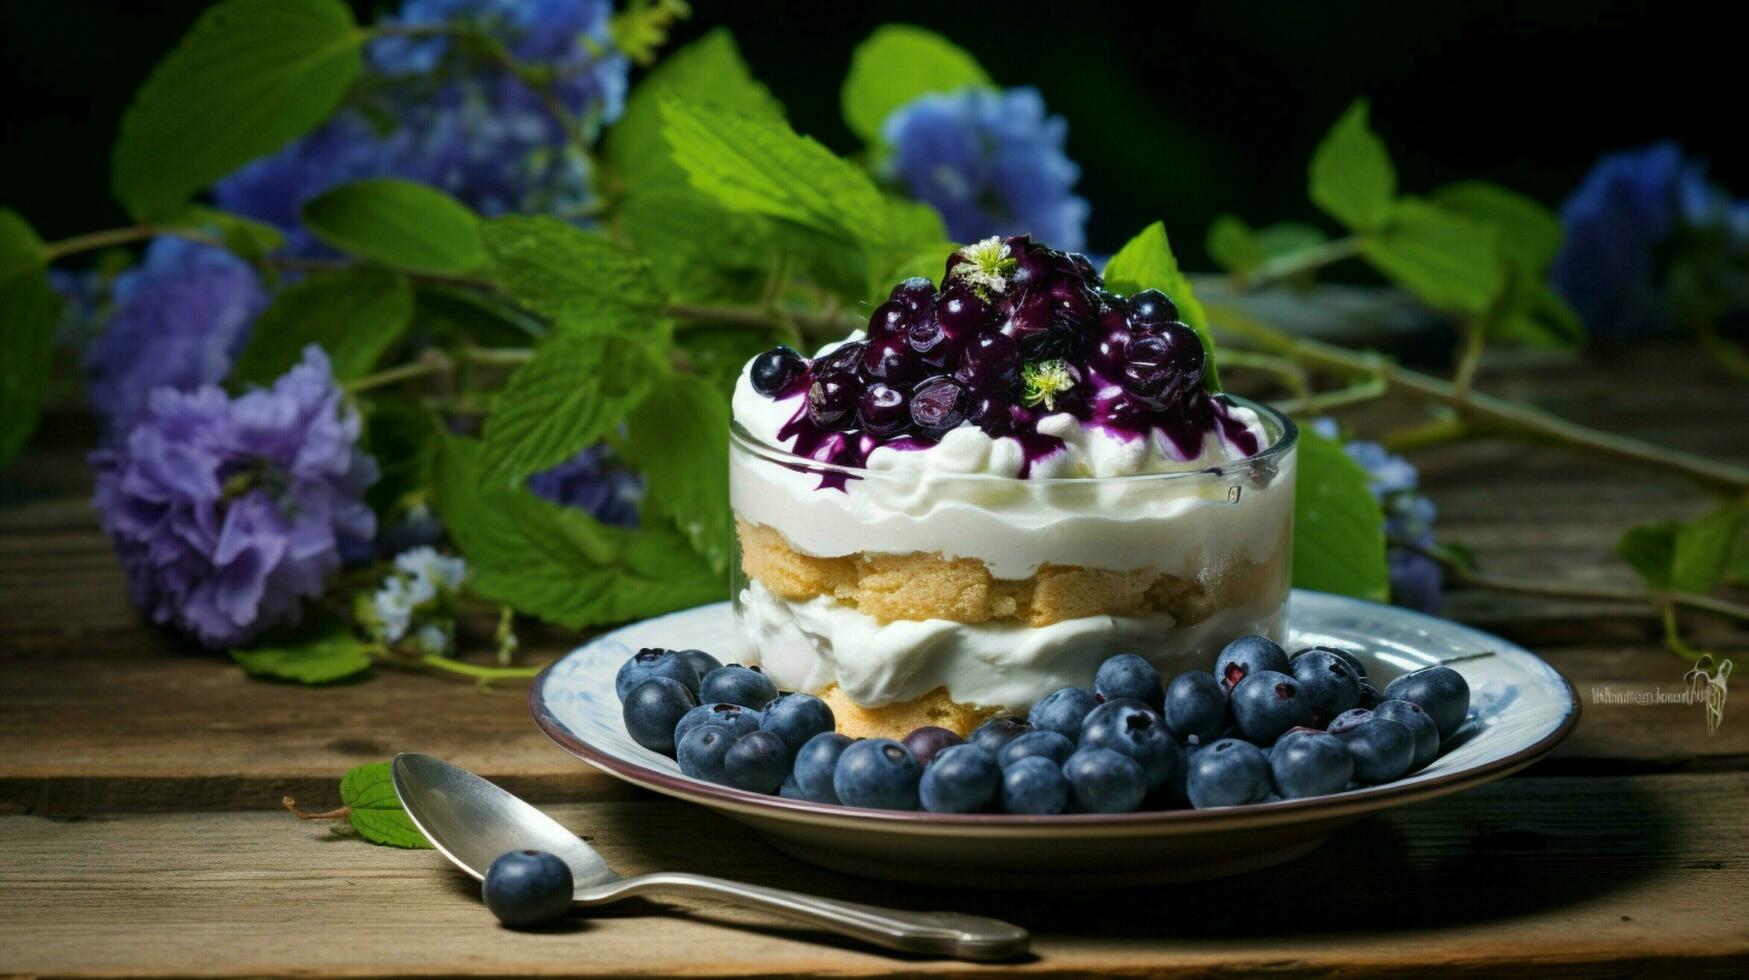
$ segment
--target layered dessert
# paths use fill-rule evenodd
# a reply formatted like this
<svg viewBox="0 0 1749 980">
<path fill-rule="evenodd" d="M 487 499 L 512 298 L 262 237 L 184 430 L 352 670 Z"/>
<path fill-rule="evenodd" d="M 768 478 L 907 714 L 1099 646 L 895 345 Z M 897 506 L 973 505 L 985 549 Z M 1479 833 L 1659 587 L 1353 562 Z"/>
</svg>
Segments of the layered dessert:
<svg viewBox="0 0 1749 980">
<path fill-rule="evenodd" d="M 1138 652 L 1167 672 L 1207 663 L 1228 639 L 1251 632 L 1281 637 L 1289 576 L 1294 477 L 1293 426 L 1274 412 L 1210 390 L 1205 348 L 1168 297 L 1153 289 L 1125 297 L 1107 290 L 1087 259 L 1017 238 L 982 241 L 951 256 L 940 285 L 919 277 L 898 284 L 862 330 L 807 357 L 780 346 L 746 366 L 734 392 L 730 482 L 739 548 L 734 600 L 738 622 L 760 667 L 780 688 L 817 694 L 828 701 L 846 735 L 896 737 L 926 724 L 965 732 L 998 711 L 1023 712 L 1050 691 L 1084 682 L 1114 652 Z"/>
</svg>

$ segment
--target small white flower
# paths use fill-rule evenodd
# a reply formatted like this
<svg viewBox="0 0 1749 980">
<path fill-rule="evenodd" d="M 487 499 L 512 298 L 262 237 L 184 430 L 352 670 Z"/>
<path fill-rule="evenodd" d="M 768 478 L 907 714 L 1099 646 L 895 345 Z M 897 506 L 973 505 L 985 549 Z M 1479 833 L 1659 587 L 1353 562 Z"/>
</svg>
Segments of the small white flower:
<svg viewBox="0 0 1749 980">
<path fill-rule="evenodd" d="M 434 594 L 441 593 L 446 596 L 453 596 L 465 579 L 467 571 L 466 563 L 463 559 L 446 557 L 428 545 L 406 551 L 397 556 L 394 563 L 398 570 L 426 584 Z"/>
<path fill-rule="evenodd" d="M 373 596 L 372 605 L 379 628 L 381 641 L 392 644 L 400 640 L 407 632 L 416 603 L 412 599 L 406 584 L 406 580 L 399 577 L 390 577 Z"/>
<path fill-rule="evenodd" d="M 417 629 L 411 638 L 411 644 L 419 654 L 443 656 L 449 652 L 451 641 L 449 633 L 437 624 L 425 624 Z"/>
<path fill-rule="evenodd" d="M 1003 293 L 1008 285 L 1008 276 L 1018 266 L 1018 260 L 1012 256 L 1011 249 L 1000 236 L 994 236 L 961 248 L 958 254 L 966 260 L 953 268 L 952 276 L 964 279 L 980 289 L 993 293 Z"/>
</svg>

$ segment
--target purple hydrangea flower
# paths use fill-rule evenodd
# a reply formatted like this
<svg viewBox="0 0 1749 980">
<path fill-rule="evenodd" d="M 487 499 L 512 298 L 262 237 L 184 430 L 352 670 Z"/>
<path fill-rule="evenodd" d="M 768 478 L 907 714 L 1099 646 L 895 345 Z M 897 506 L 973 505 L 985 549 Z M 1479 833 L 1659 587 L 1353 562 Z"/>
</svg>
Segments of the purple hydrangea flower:
<svg viewBox="0 0 1749 980">
<path fill-rule="evenodd" d="M 626 527 L 637 526 L 639 519 L 639 505 L 645 488 L 641 476 L 616 459 L 605 443 L 584 449 L 571 459 L 549 470 L 531 476 L 527 482 L 528 489 L 536 495 L 553 502 L 582 509 L 604 524 Z"/>
<path fill-rule="evenodd" d="M 341 547 L 373 537 L 376 521 L 362 494 L 379 475 L 374 460 L 358 448 L 361 420 L 343 401 L 325 355 L 313 345 L 305 350 L 303 361 L 265 389 L 255 389 L 234 399 L 212 384 L 187 392 L 164 386 L 152 391 L 146 413 L 120 446 L 95 451 L 90 457 L 96 476 L 95 504 L 129 577 L 132 600 L 158 624 L 173 626 L 215 649 L 246 644 L 267 628 L 298 619 L 303 600 L 321 594 L 325 579 L 341 565 Z"/>
<path fill-rule="evenodd" d="M 105 423 L 106 439 L 121 439 L 146 412 L 151 393 L 163 386 L 186 392 L 223 380 L 247 338 L 255 317 L 268 301 L 256 274 L 247 264 L 225 250 L 178 238 L 164 237 L 153 240 L 140 264 L 115 278 L 112 289 L 113 309 L 106 329 L 94 339 L 86 358 L 89 397 Z"/>
<path fill-rule="evenodd" d="M 1433 527 L 1437 512 L 1435 505 L 1418 490 L 1418 472 L 1407 460 L 1368 440 L 1351 440 L 1344 443 L 1345 453 L 1367 473 L 1369 491 L 1378 499 L 1384 513 L 1391 600 L 1396 604 L 1430 613 L 1438 611 L 1442 603 L 1443 570 L 1437 561 L 1402 544 L 1431 549 L 1435 543 Z M 1312 430 L 1327 439 L 1340 440 L 1339 428 L 1334 420 L 1326 418 L 1313 421 Z"/>
<path fill-rule="evenodd" d="M 951 238 L 962 242 L 1024 233 L 1060 249 L 1079 250 L 1084 247 L 1088 203 L 1071 192 L 1081 170 L 1064 153 L 1067 125 L 1062 117 L 1047 115 L 1041 94 L 1034 88 L 1019 88 L 1003 91 L 969 88 L 952 93 L 927 94 L 896 110 L 884 123 L 883 136 L 890 149 L 889 174 L 907 193 L 939 210 Z"/>
</svg>

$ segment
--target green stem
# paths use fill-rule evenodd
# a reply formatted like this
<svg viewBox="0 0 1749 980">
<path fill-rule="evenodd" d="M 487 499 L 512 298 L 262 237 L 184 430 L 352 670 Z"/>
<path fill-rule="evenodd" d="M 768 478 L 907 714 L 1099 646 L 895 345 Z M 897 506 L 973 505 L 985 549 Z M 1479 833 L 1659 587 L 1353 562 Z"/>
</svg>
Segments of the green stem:
<svg viewBox="0 0 1749 980">
<path fill-rule="evenodd" d="M 1278 410 L 1291 415 L 1317 415 L 1334 408 L 1358 403 L 1382 397 L 1388 390 L 1388 385 L 1384 378 L 1375 376 L 1341 388 L 1326 392 L 1310 394 L 1296 399 L 1275 403 Z"/>
<path fill-rule="evenodd" d="M 1404 453 L 1454 441 L 1468 434 L 1468 429 L 1462 421 L 1454 416 L 1447 416 L 1400 428 L 1387 433 L 1378 441 L 1387 449 L 1396 453 Z"/>
<path fill-rule="evenodd" d="M 424 376 L 448 372 L 454 368 L 450 358 L 437 351 L 427 351 L 420 359 L 401 365 L 351 380 L 342 385 L 343 390 L 349 393 L 356 393 Z"/>
<path fill-rule="evenodd" d="M 179 237 L 224 248 L 224 241 L 194 229 L 143 224 L 81 234 L 44 245 L 43 252 L 46 262 L 52 262 L 76 253 L 138 242 L 161 236 Z"/>
<path fill-rule="evenodd" d="M 1464 323 L 1464 346 L 1454 373 L 1453 384 L 1454 390 L 1461 394 L 1469 391 L 1479 366 L 1486 344 L 1486 325 L 1480 318 L 1469 318 Z"/>
<path fill-rule="evenodd" d="M 1358 236 L 1350 236 L 1330 241 L 1269 260 L 1249 271 L 1235 276 L 1235 284 L 1241 290 L 1255 289 L 1317 269 L 1358 255 L 1362 248 L 1362 239 Z"/>
<path fill-rule="evenodd" d="M 436 654 L 428 654 L 421 657 L 419 661 L 422 665 L 470 677 L 484 683 L 500 680 L 528 679 L 537 676 L 545 665 L 526 667 L 489 667 L 456 660 Z"/>
</svg>

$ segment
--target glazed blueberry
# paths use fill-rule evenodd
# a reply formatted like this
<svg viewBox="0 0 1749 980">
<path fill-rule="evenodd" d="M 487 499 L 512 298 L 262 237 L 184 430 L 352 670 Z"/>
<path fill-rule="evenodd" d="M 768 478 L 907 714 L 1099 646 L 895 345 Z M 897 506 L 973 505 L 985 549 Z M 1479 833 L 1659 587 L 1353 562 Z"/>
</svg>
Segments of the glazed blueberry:
<svg viewBox="0 0 1749 980">
<path fill-rule="evenodd" d="M 1248 742 L 1231 738 L 1219 740 L 1192 753 L 1188 766 L 1186 794 L 1192 806 L 1199 809 L 1261 802 L 1272 792 L 1269 762 L 1262 750 Z"/>
<path fill-rule="evenodd" d="M 773 682 L 757 669 L 735 664 L 730 664 L 713 671 L 702 680 L 698 688 L 699 698 L 707 703 L 724 702 L 740 705 L 758 710 L 777 697 L 778 692 Z"/>
<path fill-rule="evenodd" d="M 975 392 L 981 394 L 1009 394 L 1019 380 L 1022 360 L 1019 349 L 1011 339 L 999 333 L 984 333 L 976 336 L 962 353 L 954 377 Z"/>
<path fill-rule="evenodd" d="M 624 701 L 622 714 L 627 733 L 640 745 L 653 751 L 671 755 L 676 751 L 675 740 L 676 727 L 687 713 L 699 705 L 692 691 L 679 682 L 668 677 L 652 677 L 635 686 Z"/>
<path fill-rule="evenodd" d="M 1353 777 L 1353 757 L 1339 738 L 1326 732 L 1296 728 L 1280 737 L 1268 754 L 1273 783 L 1278 793 L 1284 798 L 1292 799 L 1341 792 Z"/>
<path fill-rule="evenodd" d="M 1285 651 L 1277 644 L 1265 636 L 1253 634 L 1241 637 L 1228 644 L 1217 658 L 1213 673 L 1228 693 L 1250 674 L 1259 671 L 1289 672 L 1289 663 Z"/>
<path fill-rule="evenodd" d="M 738 736 L 726 729 L 709 725 L 692 728 L 678 744 L 676 755 L 681 771 L 688 776 L 720 784 L 726 781 L 725 758 Z"/>
<path fill-rule="evenodd" d="M 1316 646 L 1301 649 L 1290 655 L 1290 662 L 1312 652 L 1321 651 L 1337 656 L 1347 662 L 1357 676 L 1364 682 L 1367 677 L 1367 672 L 1363 662 L 1354 654 L 1341 648 L 1328 646 Z"/>
<path fill-rule="evenodd" d="M 731 703 L 712 703 L 697 706 L 681 717 L 674 731 L 674 741 L 677 746 L 691 730 L 702 725 L 715 725 L 729 731 L 736 737 L 759 728 L 761 724 L 761 712 Z"/>
<path fill-rule="evenodd" d="M 502 924 L 515 928 L 526 928 L 550 923 L 566 915 L 572 906 L 574 890 L 573 876 L 569 867 L 557 857 L 544 851 L 525 849 L 505 853 L 491 863 L 482 883 L 482 897 L 487 907 Z"/>
<path fill-rule="evenodd" d="M 953 731 L 937 726 L 924 726 L 913 731 L 905 736 L 903 743 L 910 750 L 921 765 L 928 766 L 939 753 L 952 746 L 963 744 L 965 740 Z"/>
<path fill-rule="evenodd" d="M 1063 774 L 1069 785 L 1071 797 L 1080 811 L 1098 813 L 1118 813 L 1134 811 L 1140 804 L 1147 791 L 1146 779 L 1141 766 L 1131 757 L 1107 748 L 1095 747 L 1081 747 L 1063 765 Z"/>
<path fill-rule="evenodd" d="M 868 325 L 867 335 L 872 340 L 880 340 L 900 336 L 904 333 L 911 313 L 902 303 L 889 301 L 878 306 L 871 315 Z"/>
<path fill-rule="evenodd" d="M 1017 760 L 1003 770 L 1000 792 L 1002 808 L 1005 812 L 1016 814 L 1047 815 L 1061 813 L 1067 802 L 1070 788 L 1060 764 L 1042 756 L 1030 756 Z"/>
<path fill-rule="evenodd" d="M 836 377 L 822 377 L 816 379 L 808 390 L 807 399 L 807 410 L 809 419 L 820 428 L 830 431 L 845 429 L 847 421 L 854 426 L 860 395 L 855 379 Z"/>
<path fill-rule="evenodd" d="M 754 360 L 749 371 L 749 380 L 755 391 L 768 397 L 774 397 L 785 392 L 807 369 L 806 363 L 799 353 L 786 346 L 778 346 L 759 355 Z"/>
<path fill-rule="evenodd" d="M 847 736 L 834 732 L 825 732 L 811 738 L 796 754 L 793 769 L 793 774 L 803 798 L 820 803 L 836 804 L 840 803 L 833 786 L 834 773 L 840 754 L 854 741 Z"/>
<path fill-rule="evenodd" d="M 1362 680 L 1354 671 L 1351 665 L 1337 653 L 1326 649 L 1312 649 L 1295 656 L 1290 662 L 1290 673 L 1300 683 L 1303 694 L 1313 710 L 1316 722 L 1326 724 L 1342 713 L 1359 706 Z"/>
<path fill-rule="evenodd" d="M 862 358 L 863 375 L 867 378 L 886 382 L 896 387 L 906 387 L 918 380 L 922 373 L 922 365 L 913 356 L 907 340 L 908 334 L 869 341 Z"/>
<path fill-rule="evenodd" d="M 792 751 L 782 738 L 770 731 L 757 730 L 738 737 L 726 752 L 723 761 L 724 782 L 729 786 L 747 791 L 770 794 L 776 792 L 789 770 L 789 762 Z"/>
<path fill-rule="evenodd" d="M 923 769 L 904 744 L 888 739 L 864 739 L 847 746 L 839 756 L 833 776 L 833 789 L 844 805 L 897 810 L 917 810 L 919 803 L 919 785 Z"/>
<path fill-rule="evenodd" d="M 787 693 L 779 696 L 765 705 L 759 713 L 758 728 L 779 735 L 792 755 L 816 735 L 835 731 L 835 719 L 830 707 L 818 697 L 803 693 Z"/>
<path fill-rule="evenodd" d="M 1385 698 L 1410 701 L 1421 706 L 1434 721 L 1442 741 L 1450 737 L 1463 723 L 1468 713 L 1470 696 L 1468 684 L 1459 672 L 1444 666 L 1433 666 L 1403 675 L 1391 681 L 1384 690 Z"/>
<path fill-rule="evenodd" d="M 889 295 L 889 302 L 897 304 L 904 308 L 906 312 L 914 314 L 933 310 L 935 303 L 935 286 L 928 278 L 918 276 L 903 280 L 894 286 Z"/>
<path fill-rule="evenodd" d="M 1084 688 L 1066 687 L 1053 692 L 1034 705 L 1027 720 L 1033 728 L 1056 732 L 1072 739 L 1078 738 L 1087 717 L 1100 704 L 1093 691 Z"/>
<path fill-rule="evenodd" d="M 715 657 L 701 650 L 692 649 L 679 651 L 680 656 L 686 659 L 693 667 L 697 675 L 701 679 L 709 673 L 723 665 Z"/>
<path fill-rule="evenodd" d="M 1265 670 L 1250 674 L 1231 691 L 1230 703 L 1237 727 L 1246 739 L 1260 746 L 1268 746 L 1280 735 L 1292 727 L 1313 724 L 1314 712 L 1296 680 L 1289 675 L 1271 670 Z"/>
<path fill-rule="evenodd" d="M 1000 396 L 986 396 L 973 399 L 971 407 L 967 410 L 967 420 L 978 427 L 987 434 L 997 436 L 1008 434 L 1013 426 L 1012 406 L 1008 400 Z"/>
<path fill-rule="evenodd" d="M 1079 746 L 1106 748 L 1134 759 L 1143 771 L 1147 789 L 1154 790 L 1166 785 L 1183 761 L 1183 749 L 1173 737 L 1159 714 L 1140 701 L 1126 698 L 1105 703 L 1088 716 L 1081 732 Z"/>
<path fill-rule="evenodd" d="M 698 692 L 701 677 L 690 659 L 682 653 L 670 650 L 654 648 L 646 648 L 640 650 L 618 670 L 615 680 L 616 695 L 623 703 L 633 688 L 644 681 L 653 677 L 667 677 L 681 683 L 694 693 Z"/>
<path fill-rule="evenodd" d="M 1166 690 L 1163 714 L 1168 727 L 1179 740 L 1205 745 L 1218 739 L 1227 726 L 1228 696 L 1213 674 L 1197 671 L 1188 671 L 1175 678 Z"/>
<path fill-rule="evenodd" d="M 1003 745 L 997 758 L 1000 765 L 1005 769 L 1026 758 L 1043 757 L 1060 766 L 1074 752 L 1075 744 L 1072 739 L 1056 731 L 1046 730 L 1026 732 Z"/>
<path fill-rule="evenodd" d="M 912 417 L 904 393 L 884 383 L 876 382 L 869 385 L 864 391 L 858 403 L 858 420 L 863 431 L 870 436 L 883 439 L 899 435 L 911 425 Z"/>
<path fill-rule="evenodd" d="M 1094 690 L 1106 701 L 1128 698 L 1138 700 L 1158 712 L 1162 709 L 1164 696 L 1160 674 L 1154 666 L 1139 655 L 1126 653 L 1107 659 L 1096 671 Z"/>
<path fill-rule="evenodd" d="M 1126 391 L 1155 409 L 1174 403 L 1202 386 L 1205 369 L 1204 350 L 1194 331 L 1181 323 L 1169 322 L 1157 328 L 1157 332 L 1137 336 L 1128 345 L 1119 382 Z"/>
<path fill-rule="evenodd" d="M 994 756 L 975 746 L 962 744 L 944 749 L 923 772 L 919 787 L 919 797 L 923 810 L 940 813 L 973 813 L 987 809 L 997 799 L 1001 782 L 1001 771 Z"/>
<path fill-rule="evenodd" d="M 1179 312 L 1173 301 L 1160 291 L 1155 289 L 1148 289 L 1136 293 L 1128 299 L 1128 318 L 1137 330 L 1149 330 L 1178 319 Z"/>
<path fill-rule="evenodd" d="M 1331 724 L 1329 732 L 1342 741 L 1354 760 L 1354 780 L 1363 785 L 1376 785 L 1400 778 L 1409 771 L 1415 752 L 1415 739 L 1407 727 L 1398 722 L 1377 717 L 1374 713 L 1365 709 L 1356 709 L 1340 716 Z"/>
<path fill-rule="evenodd" d="M 957 427 L 965 418 L 965 397 L 963 387 L 950 377 L 938 376 L 922 381 L 912 392 L 909 405 L 910 420 L 922 433 L 935 434 Z"/>
<path fill-rule="evenodd" d="M 1030 723 L 1026 719 L 1010 716 L 999 716 L 988 721 L 972 732 L 966 741 L 983 749 L 993 755 L 998 755 L 1002 747 L 1015 738 L 1031 729 Z"/>
<path fill-rule="evenodd" d="M 1373 709 L 1375 717 L 1397 722 L 1409 730 L 1414 740 L 1414 752 L 1409 772 L 1419 771 L 1436 759 L 1439 753 L 1440 739 L 1437 727 L 1430 715 L 1418 705 L 1404 700 L 1386 700 Z"/>
</svg>

